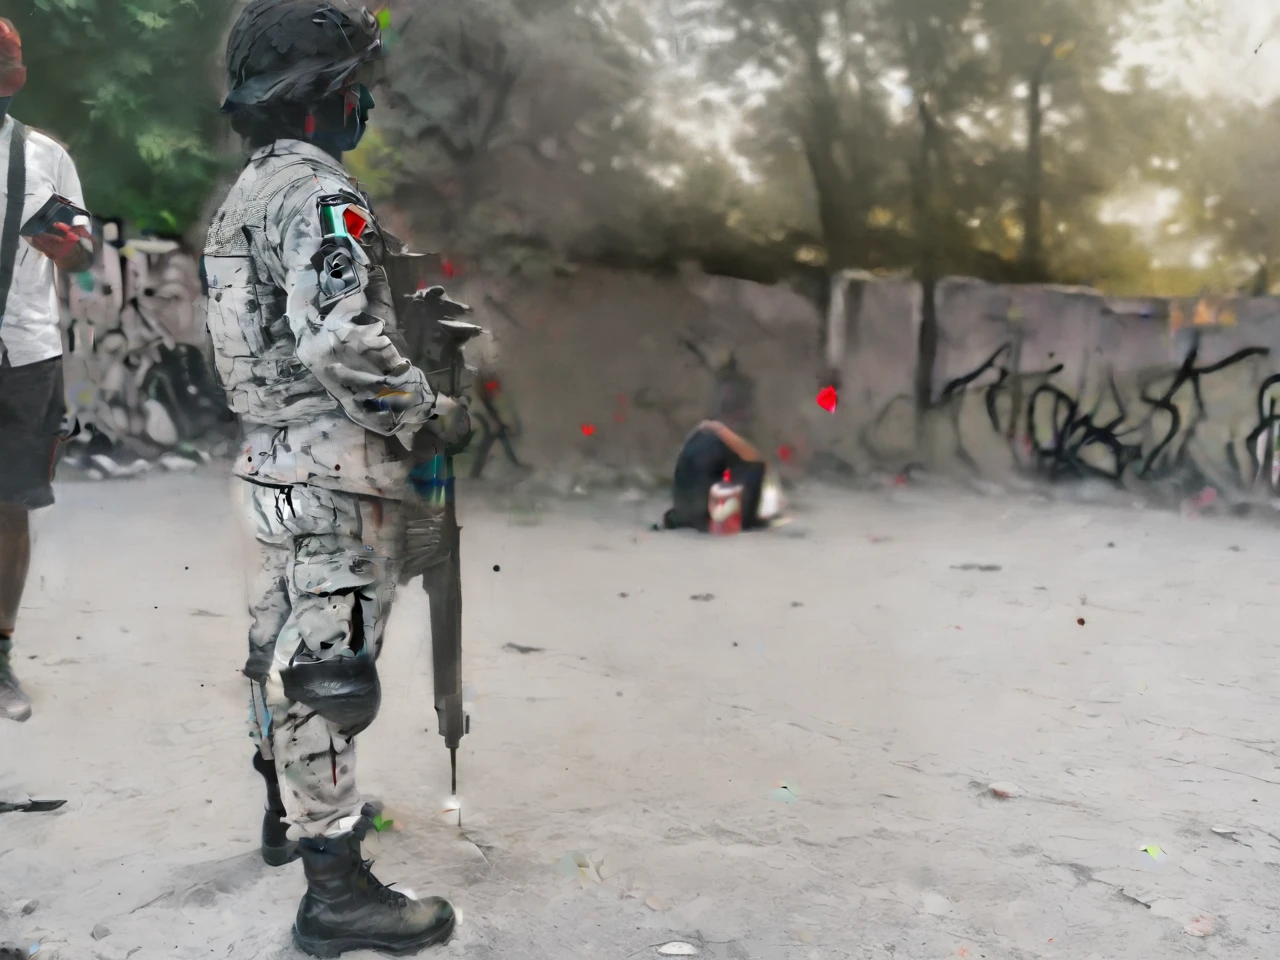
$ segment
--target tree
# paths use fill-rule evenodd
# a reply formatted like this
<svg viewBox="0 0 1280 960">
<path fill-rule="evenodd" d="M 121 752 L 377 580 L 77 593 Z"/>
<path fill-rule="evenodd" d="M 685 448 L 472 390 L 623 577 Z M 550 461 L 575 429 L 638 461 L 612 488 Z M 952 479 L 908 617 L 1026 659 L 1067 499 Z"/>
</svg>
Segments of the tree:
<svg viewBox="0 0 1280 960">
<path fill-rule="evenodd" d="M 626 4 L 494 1 L 456 6 L 422 2 L 412 5 L 389 61 L 390 110 L 377 118 L 381 139 L 373 138 L 358 165 L 377 153 L 376 162 L 391 171 L 384 188 L 398 205 L 412 211 L 420 240 L 466 254 L 499 271 L 550 264 L 569 256 L 644 262 L 661 246 L 659 186 L 648 172 L 648 157 L 656 138 L 644 109 L 645 78 L 639 52 L 646 42 L 642 22 L 625 22 Z"/>
<path fill-rule="evenodd" d="M 1195 148 L 1176 173 L 1182 185 L 1180 215 L 1190 227 L 1189 239 L 1204 251 L 1211 247 L 1227 284 L 1255 294 L 1270 293 L 1278 279 L 1275 270 L 1280 261 L 1280 158 L 1273 147 L 1280 132 L 1280 100 L 1265 107 L 1226 103 L 1214 98 L 1192 120 Z"/>
<path fill-rule="evenodd" d="M 1061 275 L 1066 260 L 1080 261 L 1079 233 L 1097 235 L 1097 204 L 1125 184 L 1149 173 L 1147 162 L 1160 148 L 1159 140 L 1178 113 L 1170 110 L 1170 96 L 1149 87 L 1144 70 L 1135 68 L 1122 75 L 1116 69 L 1120 42 L 1130 33 L 1134 20 L 1152 6 L 1151 0 L 1078 0 L 1070 4 L 1047 0 L 983 0 L 982 30 L 1006 105 L 992 104 L 993 134 L 999 129 L 1016 131 L 1005 139 L 1007 189 L 1017 193 L 1019 279 L 1039 283 Z M 1112 230 L 1107 246 L 1119 239 Z"/>
<path fill-rule="evenodd" d="M 878 0 L 720 0 L 716 3 L 683 5 L 676 18 L 682 31 L 699 31 L 713 37 L 703 52 L 703 83 L 728 91 L 726 109 L 741 111 L 751 122 L 742 139 L 751 158 L 768 167 L 797 152 L 803 157 L 812 185 L 809 195 L 830 268 L 865 266 L 873 255 L 875 228 L 871 221 L 888 163 L 884 149 L 892 141 L 888 90 L 878 81 L 886 66 L 879 49 L 861 25 L 874 21 Z"/>
<path fill-rule="evenodd" d="M 15 100 L 15 114 L 67 142 L 81 175 L 88 205 L 99 216 L 121 218 L 144 229 L 179 234 L 199 220 L 208 191 L 218 171 L 225 126 L 218 114 L 222 38 L 229 25 L 236 0 L 38 0 L 12 17 L 22 36 L 29 77 L 27 86 Z"/>
<path fill-rule="evenodd" d="M 916 250 L 916 273 L 922 289 L 922 310 L 915 385 L 916 411 L 924 411 L 932 405 L 932 371 L 937 352 L 938 322 L 935 292 L 948 261 L 969 255 L 973 239 L 958 203 L 966 195 L 955 158 L 967 151 L 962 125 L 957 122 L 962 113 L 989 92 L 990 81 L 980 47 L 975 43 L 974 18 L 978 0 L 890 0 L 883 12 L 888 36 L 897 39 L 898 56 L 904 67 L 918 129 L 915 155 L 908 160 Z"/>
</svg>

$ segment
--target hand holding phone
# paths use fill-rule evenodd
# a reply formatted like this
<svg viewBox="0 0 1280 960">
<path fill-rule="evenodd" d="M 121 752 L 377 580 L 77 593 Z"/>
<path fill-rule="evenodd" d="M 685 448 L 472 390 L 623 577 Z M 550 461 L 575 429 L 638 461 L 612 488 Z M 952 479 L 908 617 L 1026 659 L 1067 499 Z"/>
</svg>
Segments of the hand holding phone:
<svg viewBox="0 0 1280 960">
<path fill-rule="evenodd" d="M 62 269 L 71 270 L 84 269 L 92 259 L 93 249 L 89 228 L 91 222 L 89 213 L 66 198 L 54 193 L 43 205 L 20 229 L 20 233 L 36 250 L 50 258 Z"/>
<path fill-rule="evenodd" d="M 92 256 L 92 245 L 89 233 L 83 225 L 72 226 L 61 222 L 55 222 L 47 231 L 27 239 L 31 246 L 61 266 L 77 259 L 77 253 Z"/>
</svg>

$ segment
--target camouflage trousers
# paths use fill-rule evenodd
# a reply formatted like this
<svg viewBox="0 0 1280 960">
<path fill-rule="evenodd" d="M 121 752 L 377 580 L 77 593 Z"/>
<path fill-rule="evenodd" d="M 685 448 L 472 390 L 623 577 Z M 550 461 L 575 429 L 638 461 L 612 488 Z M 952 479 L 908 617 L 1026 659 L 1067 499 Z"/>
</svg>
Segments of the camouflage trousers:
<svg viewBox="0 0 1280 960">
<path fill-rule="evenodd" d="M 250 679 L 250 734 L 262 755 L 276 767 L 291 838 L 333 836 L 349 831 L 363 806 L 355 781 L 355 742 L 314 710 L 285 696 L 281 673 L 302 645 L 323 659 L 350 651 L 354 637 L 377 657 L 394 597 L 401 511 L 399 503 L 305 485 L 267 486 L 236 480 L 250 553 L 249 658 L 244 671 Z"/>
</svg>

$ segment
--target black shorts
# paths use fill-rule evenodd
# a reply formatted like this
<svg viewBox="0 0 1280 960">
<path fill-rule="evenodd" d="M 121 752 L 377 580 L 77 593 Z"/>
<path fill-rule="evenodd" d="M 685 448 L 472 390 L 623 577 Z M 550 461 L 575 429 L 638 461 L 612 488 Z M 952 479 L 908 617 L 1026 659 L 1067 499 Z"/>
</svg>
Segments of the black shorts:
<svg viewBox="0 0 1280 960">
<path fill-rule="evenodd" d="M 7 355 L 0 365 L 0 502 L 20 505 L 33 509 L 54 504 L 52 481 L 62 426 L 66 411 L 62 356 L 17 367 L 9 366 Z"/>
</svg>

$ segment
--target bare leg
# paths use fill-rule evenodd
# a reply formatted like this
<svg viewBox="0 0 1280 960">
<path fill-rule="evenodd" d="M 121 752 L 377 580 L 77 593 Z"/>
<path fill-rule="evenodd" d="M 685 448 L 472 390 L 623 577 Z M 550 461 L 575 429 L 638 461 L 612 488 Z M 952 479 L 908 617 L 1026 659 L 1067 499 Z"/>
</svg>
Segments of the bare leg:
<svg viewBox="0 0 1280 960">
<path fill-rule="evenodd" d="M 30 546 L 29 513 L 25 506 L 0 503 L 0 717 L 24 722 L 31 714 L 30 701 L 22 691 L 10 667 L 12 638 L 30 564 Z"/>
<path fill-rule="evenodd" d="M 30 564 L 30 547 L 29 514 L 26 507 L 12 504 L 0 504 L 0 635 L 11 636 L 15 628 L 17 616 Z"/>
</svg>

